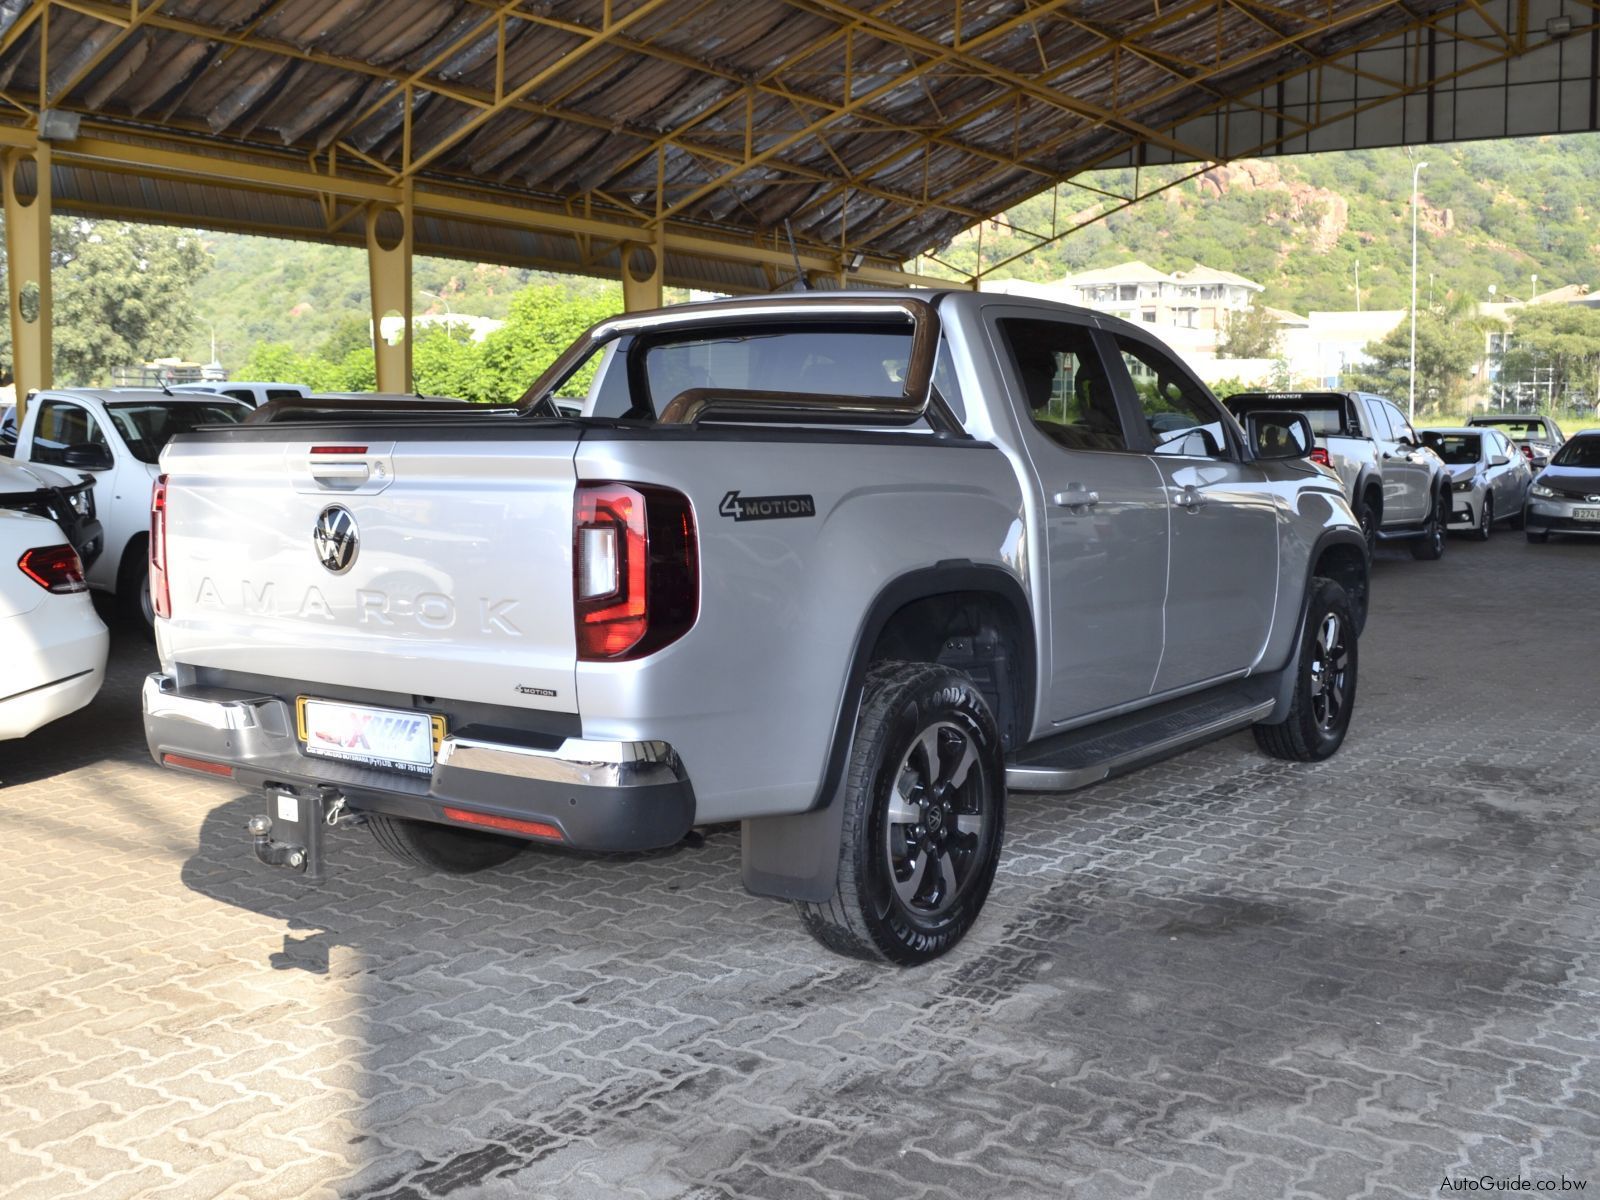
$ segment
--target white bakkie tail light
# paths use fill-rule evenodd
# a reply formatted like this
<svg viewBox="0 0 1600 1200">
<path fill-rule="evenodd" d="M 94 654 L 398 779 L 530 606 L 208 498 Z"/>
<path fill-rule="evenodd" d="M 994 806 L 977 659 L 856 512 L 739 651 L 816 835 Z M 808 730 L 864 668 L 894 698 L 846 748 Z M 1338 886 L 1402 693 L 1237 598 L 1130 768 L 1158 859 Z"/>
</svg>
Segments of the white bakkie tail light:
<svg viewBox="0 0 1600 1200">
<path fill-rule="evenodd" d="M 642 657 L 670 644 L 692 627 L 698 615 L 699 586 L 696 526 L 688 497 L 667 488 L 607 482 L 580 482 L 574 500 L 573 579 L 577 652 L 580 661 L 618 660 Z"/>
<path fill-rule="evenodd" d="M 163 474 L 156 481 L 152 490 L 149 548 L 149 584 L 154 613 L 157 618 L 170 618 L 171 606 L 167 569 L 167 476 Z"/>
</svg>

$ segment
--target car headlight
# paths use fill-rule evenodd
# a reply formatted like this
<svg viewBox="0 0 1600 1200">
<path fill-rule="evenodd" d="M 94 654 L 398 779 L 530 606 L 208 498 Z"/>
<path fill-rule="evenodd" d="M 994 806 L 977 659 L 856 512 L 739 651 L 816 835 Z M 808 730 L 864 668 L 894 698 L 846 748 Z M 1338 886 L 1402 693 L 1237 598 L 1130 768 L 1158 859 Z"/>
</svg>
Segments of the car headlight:
<svg viewBox="0 0 1600 1200">
<path fill-rule="evenodd" d="M 1470 491 L 1476 486 L 1477 480 L 1473 479 L 1457 480 L 1452 483 L 1452 490 L 1457 493 Z"/>
<path fill-rule="evenodd" d="M 1556 498 L 1558 494 L 1551 489 L 1539 483 L 1534 483 L 1530 488 L 1530 493 L 1534 496 L 1542 498 Z"/>
</svg>

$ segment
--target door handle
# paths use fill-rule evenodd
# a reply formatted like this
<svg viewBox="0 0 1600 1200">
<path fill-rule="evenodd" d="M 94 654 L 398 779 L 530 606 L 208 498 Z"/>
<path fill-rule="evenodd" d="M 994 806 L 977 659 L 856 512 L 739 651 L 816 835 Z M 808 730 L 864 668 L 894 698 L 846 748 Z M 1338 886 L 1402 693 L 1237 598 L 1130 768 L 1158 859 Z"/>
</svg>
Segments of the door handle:
<svg viewBox="0 0 1600 1200">
<path fill-rule="evenodd" d="M 367 464 L 362 462 L 330 463 L 313 462 L 310 469 L 311 479 L 329 489 L 348 489 L 360 486 L 368 480 L 370 473 Z"/>
<path fill-rule="evenodd" d="M 1080 483 L 1075 482 L 1068 485 L 1067 489 L 1052 496 L 1052 504 L 1065 508 L 1076 514 L 1080 514 L 1097 505 L 1100 499 L 1097 492 L 1087 489 Z"/>
<path fill-rule="evenodd" d="M 1191 513 L 1198 512 L 1207 502 L 1205 497 L 1197 490 L 1193 484 L 1184 486 L 1180 492 L 1174 497 L 1174 505 L 1182 508 Z"/>
</svg>

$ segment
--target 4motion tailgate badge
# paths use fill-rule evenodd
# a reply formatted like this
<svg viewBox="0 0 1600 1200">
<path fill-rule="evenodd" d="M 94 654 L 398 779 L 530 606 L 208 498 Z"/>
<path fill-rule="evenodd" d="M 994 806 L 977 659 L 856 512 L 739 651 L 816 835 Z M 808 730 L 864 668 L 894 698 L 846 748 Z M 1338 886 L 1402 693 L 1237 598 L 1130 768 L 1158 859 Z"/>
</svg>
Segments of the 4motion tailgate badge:
<svg viewBox="0 0 1600 1200">
<path fill-rule="evenodd" d="M 742 497 L 737 489 L 726 493 L 719 506 L 719 514 L 724 517 L 730 517 L 737 521 L 806 518 L 816 516 L 814 498 L 808 494 L 801 494 L 774 496 L 752 496 Z"/>
</svg>

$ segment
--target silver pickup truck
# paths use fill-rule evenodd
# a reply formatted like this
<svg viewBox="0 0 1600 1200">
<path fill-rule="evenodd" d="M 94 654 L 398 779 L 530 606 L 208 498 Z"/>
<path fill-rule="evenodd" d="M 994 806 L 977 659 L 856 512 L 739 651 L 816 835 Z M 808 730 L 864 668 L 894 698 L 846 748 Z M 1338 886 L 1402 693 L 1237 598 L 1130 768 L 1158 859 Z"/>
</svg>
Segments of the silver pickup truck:
<svg viewBox="0 0 1600 1200">
<path fill-rule="evenodd" d="M 1339 485 L 1307 460 L 1312 435 L 1303 417 L 1257 413 L 1243 429 L 1160 343 L 1135 326 L 1084 310 L 1009 297 L 956 292 L 799 294 L 699 304 L 608 320 L 589 331 L 511 409 L 273 420 L 270 404 L 244 424 L 182 436 L 166 449 L 153 503 L 152 580 L 161 668 L 143 687 L 148 747 L 162 765 L 229 778 L 265 796 L 250 831 L 262 860 L 318 874 L 324 822 L 359 820 L 398 858 L 453 872 L 501 863 L 530 843 L 608 851 L 673 846 L 700 824 L 743 822 L 743 880 L 752 892 L 795 901 L 813 935 L 840 952 L 902 963 L 926 961 L 955 945 L 982 909 L 1002 844 L 1007 789 L 1067 791 L 1246 726 L 1269 755 L 1313 761 L 1336 751 L 1350 722 L 1367 597 L 1368 549 Z M 551 399 L 590 377 L 582 417 L 563 416 Z"/>
<path fill-rule="evenodd" d="M 1347 495 L 1371 550 L 1381 541 L 1405 540 L 1417 560 L 1438 560 L 1444 554 L 1446 531 L 1452 517 L 1451 476 L 1440 457 L 1424 444 L 1398 407 L 1380 396 L 1362 392 L 1306 391 L 1241 393 L 1230 396 L 1224 404 L 1240 420 L 1260 411 L 1292 411 L 1306 416 L 1317 441 L 1311 457 L 1334 470 L 1345 486 Z"/>
</svg>

